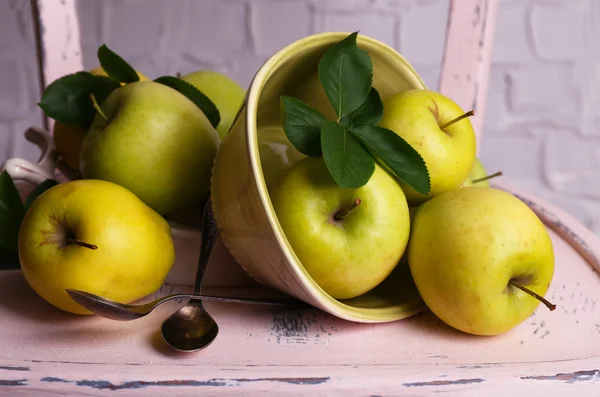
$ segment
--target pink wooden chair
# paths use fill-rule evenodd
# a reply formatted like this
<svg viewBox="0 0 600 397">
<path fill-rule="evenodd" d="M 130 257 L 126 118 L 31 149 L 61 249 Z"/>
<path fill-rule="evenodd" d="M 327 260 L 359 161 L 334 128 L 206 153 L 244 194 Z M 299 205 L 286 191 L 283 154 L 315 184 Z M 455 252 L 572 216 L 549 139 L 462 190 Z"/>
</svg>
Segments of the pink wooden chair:
<svg viewBox="0 0 600 397">
<path fill-rule="evenodd" d="M 220 337 L 206 350 L 188 355 L 176 354 L 162 345 L 158 330 L 163 319 L 175 308 L 164 304 L 155 314 L 134 322 L 120 323 L 91 317 L 75 318 L 52 308 L 33 295 L 18 270 L 0 273 L 0 395 L 57 396 L 100 395 L 117 390 L 125 395 L 147 395 L 250 394 L 387 395 L 408 394 L 418 396 L 440 392 L 453 396 L 477 395 L 505 396 L 512 392 L 543 396 L 592 395 L 600 394 L 600 265 L 600 239 L 572 216 L 533 195 L 499 182 L 495 185 L 518 196 L 536 212 L 549 228 L 556 252 L 556 274 L 548 296 L 560 306 L 552 313 L 541 306 L 534 316 L 509 333 L 493 338 L 467 336 L 448 328 L 428 312 L 394 323 L 371 325 L 346 322 L 315 310 L 283 310 L 276 312 L 258 307 L 207 303 L 207 307 L 220 324 Z M 454 0 L 451 4 L 444 61 L 439 90 L 466 108 L 477 110 L 472 122 L 481 138 L 497 0 Z M 74 0 L 37 0 L 41 51 L 60 43 L 63 52 L 47 51 L 40 66 L 43 85 L 63 75 L 83 68 Z M 223 247 L 218 245 L 206 281 L 208 290 L 247 289 L 253 283 L 241 272 Z M 189 255 L 181 258 L 158 295 L 187 289 L 194 276 L 199 239 L 196 231 L 178 236 L 178 244 L 188 247 Z M 41 173 L 51 167 L 55 158 L 44 156 L 40 161 Z M 38 130 L 30 133 L 34 136 L 46 136 Z"/>
</svg>

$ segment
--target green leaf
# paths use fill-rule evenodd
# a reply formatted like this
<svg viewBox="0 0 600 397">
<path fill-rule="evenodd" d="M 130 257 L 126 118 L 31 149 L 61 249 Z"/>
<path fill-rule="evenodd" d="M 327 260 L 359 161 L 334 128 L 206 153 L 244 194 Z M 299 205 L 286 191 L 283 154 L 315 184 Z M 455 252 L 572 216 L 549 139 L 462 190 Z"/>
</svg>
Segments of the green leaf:
<svg viewBox="0 0 600 397">
<path fill-rule="evenodd" d="M 64 76 L 54 81 L 46 88 L 38 105 L 44 111 L 45 115 L 57 121 L 70 125 L 88 128 L 92 121 L 95 114 L 95 110 L 91 101 L 90 94 L 94 95 L 99 104 L 112 92 L 116 89 L 120 87 L 120 83 L 106 76 L 96 76 L 86 72 L 78 72 L 76 73 Z"/>
<path fill-rule="evenodd" d="M 44 181 L 35 187 L 35 188 L 27 197 L 24 202 L 24 212 L 26 213 L 29 208 L 34 201 L 43 193 L 50 188 L 58 184 L 57 180 L 51 179 L 47 179 Z"/>
<path fill-rule="evenodd" d="M 325 121 L 322 125 L 321 138 L 324 161 L 331 175 L 338 185 L 343 188 L 358 188 L 366 184 L 374 172 L 375 164 L 373 157 L 346 129 L 338 124 L 334 121 Z"/>
<path fill-rule="evenodd" d="M 341 119 L 340 124 L 345 126 L 352 127 L 371 125 L 377 125 L 383 116 L 383 104 L 379 94 L 375 88 L 371 88 L 369 94 L 363 103 L 355 110 Z"/>
<path fill-rule="evenodd" d="M 297 99 L 290 97 L 282 96 L 282 101 L 284 109 L 284 118 L 283 127 L 288 139 L 298 151 L 308 156 L 319 156 L 322 154 L 321 147 L 321 126 L 323 122 L 327 120 L 319 111 Z"/>
<path fill-rule="evenodd" d="M 16 187 L 8 172 L 5 171 L 0 174 L 0 246 L 11 251 L 17 251 L 18 236 L 20 225 L 24 215 L 24 207 Z"/>
<path fill-rule="evenodd" d="M 319 62 L 318 71 L 320 81 L 330 102 L 340 119 L 357 109 L 366 99 L 371 89 L 373 71 L 371 59 L 366 51 L 358 48 L 356 42 L 357 32 L 354 32 L 343 40 L 327 50 Z"/>
<path fill-rule="evenodd" d="M 179 78 L 171 76 L 162 76 L 154 80 L 155 82 L 163 84 L 172 88 L 184 95 L 200 108 L 214 127 L 216 128 L 220 121 L 220 114 L 214 103 L 205 95 L 193 85 Z"/>
<path fill-rule="evenodd" d="M 131 83 L 139 81 L 139 76 L 132 66 L 131 66 L 122 58 L 117 54 L 111 50 L 104 44 L 98 48 L 97 56 L 101 66 L 103 68 L 107 75 L 119 82 L 127 83 Z"/>
<path fill-rule="evenodd" d="M 388 129 L 377 126 L 362 126 L 351 129 L 351 134 L 357 138 L 380 163 L 399 179 L 411 187 L 420 194 L 427 195 L 430 190 L 430 176 L 424 160 L 418 152 L 400 136 Z"/>
<path fill-rule="evenodd" d="M 20 267 L 18 252 L 14 251 L 10 251 L 0 246 L 0 270 L 10 270 L 19 269 Z"/>
</svg>

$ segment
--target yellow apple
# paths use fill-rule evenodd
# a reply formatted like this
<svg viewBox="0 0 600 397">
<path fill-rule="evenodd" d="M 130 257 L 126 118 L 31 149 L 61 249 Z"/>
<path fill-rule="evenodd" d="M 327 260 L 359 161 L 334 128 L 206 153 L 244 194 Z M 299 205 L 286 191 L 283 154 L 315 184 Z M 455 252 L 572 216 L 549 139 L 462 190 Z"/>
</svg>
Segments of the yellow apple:
<svg viewBox="0 0 600 397">
<path fill-rule="evenodd" d="M 466 179 L 473 165 L 476 154 L 476 137 L 470 120 L 466 117 L 453 123 L 451 122 L 465 113 L 453 100 L 437 92 L 426 90 L 408 90 L 395 95 L 384 101 L 384 112 L 379 125 L 393 131 L 409 143 L 423 158 L 430 174 L 431 185 L 430 194 L 426 197 L 418 193 L 408 185 L 402 184 L 409 204 L 414 205 L 425 201 L 440 194 L 460 187 Z"/>
<path fill-rule="evenodd" d="M 72 300 L 65 290 L 69 288 L 82 290 L 122 302 L 131 302 L 152 293 L 160 287 L 174 262 L 175 254 L 170 227 L 164 219 L 125 188 L 110 182 L 89 179 L 72 181 L 54 186 L 38 197 L 26 213 L 19 231 L 18 250 L 22 271 L 29 285 L 46 301 L 58 308 L 75 314 L 91 314 Z"/>
<path fill-rule="evenodd" d="M 479 335 L 494 335 L 506 332 L 528 318 L 541 302 L 518 287 L 520 286 L 543 296 L 548 290 L 554 274 L 554 254 L 551 239 L 543 223 L 527 205 L 509 193 L 491 188 L 471 186 L 465 187 L 441 194 L 422 204 L 416 212 L 413 220 L 408 252 L 410 270 L 421 297 L 434 314 L 449 325 L 464 332 Z"/>
</svg>

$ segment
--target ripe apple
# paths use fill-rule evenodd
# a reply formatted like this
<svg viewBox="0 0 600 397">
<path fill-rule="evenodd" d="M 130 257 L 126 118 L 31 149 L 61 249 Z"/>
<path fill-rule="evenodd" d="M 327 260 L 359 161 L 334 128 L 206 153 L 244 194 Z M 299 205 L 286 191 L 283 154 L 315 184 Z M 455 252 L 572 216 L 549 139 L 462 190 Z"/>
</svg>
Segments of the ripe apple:
<svg viewBox="0 0 600 397">
<path fill-rule="evenodd" d="M 383 115 L 379 125 L 393 131 L 407 141 L 423 158 L 426 164 L 430 175 L 431 185 L 430 193 L 426 198 L 407 185 L 402 184 L 409 204 L 418 204 L 447 191 L 460 187 L 467 177 L 473 165 L 476 153 L 476 137 L 471 123 L 467 117 L 456 120 L 466 114 L 456 103 L 446 96 L 433 91 L 415 89 L 399 93 L 385 100 Z"/>
<path fill-rule="evenodd" d="M 194 103 L 174 89 L 156 82 L 146 81 L 131 83 L 112 92 L 101 104 L 102 115 L 97 113 L 83 141 L 80 156 L 81 175 L 87 179 L 100 179 L 110 181 L 126 187 L 157 212 L 164 214 L 196 204 L 208 193 L 212 166 L 220 141 L 218 134 L 204 114 Z"/>
<path fill-rule="evenodd" d="M 79 155 L 83 139 L 87 130 L 81 127 L 69 125 L 56 121 L 54 124 L 52 134 L 54 145 L 56 150 L 68 166 L 77 172 L 79 169 Z M 89 73 L 96 75 L 108 76 L 107 75 L 103 68 L 99 66 L 90 70 Z M 148 80 L 148 77 L 138 71 L 136 71 L 141 80 Z M 121 83 L 121 85 L 125 85 L 125 83 Z"/>
<path fill-rule="evenodd" d="M 220 121 L 216 128 L 219 134 L 222 140 L 228 132 L 235 117 L 242 104 L 245 95 L 245 91 L 239 84 L 229 77 L 224 74 L 215 71 L 205 70 L 199 70 L 180 77 L 194 86 L 210 99 L 216 106 L 220 114 Z"/>
<path fill-rule="evenodd" d="M 489 180 L 495 177 L 502 175 L 502 172 L 497 172 L 493 174 L 488 175 L 485 168 L 480 159 L 476 157 L 472 168 L 467 178 L 463 184 L 463 186 L 471 186 L 490 187 L 490 183 Z"/>
<path fill-rule="evenodd" d="M 306 157 L 295 164 L 271 190 L 272 203 L 283 231 L 300 262 L 315 281 L 325 292 L 337 299 L 353 298 L 371 290 L 385 279 L 397 265 L 405 251 L 410 231 L 408 205 L 398 181 L 378 165 L 367 184 L 357 189 L 341 189 L 330 175 L 322 157 Z"/>
<path fill-rule="evenodd" d="M 126 189 L 111 182 L 87 179 L 68 182 L 54 186 L 38 197 L 26 213 L 19 231 L 18 250 L 22 271 L 29 285 L 45 300 L 56 307 L 75 314 L 91 314 L 86 309 L 74 302 L 66 292 L 66 288 L 78 289 L 97 294 L 122 302 L 132 302 L 158 290 L 174 262 L 175 255 L 170 226 L 163 218 Z"/>
<path fill-rule="evenodd" d="M 554 254 L 551 240 L 545 226 L 530 208 L 511 194 L 497 189 L 472 186 L 454 190 L 435 197 L 420 206 L 413 220 L 408 252 L 409 264 L 413 278 L 424 301 L 436 316 L 451 326 L 467 333 L 482 335 L 494 335 L 504 333 L 528 318 L 541 302 L 524 291 L 529 291 L 542 296 L 547 292 L 554 273 Z"/>
</svg>

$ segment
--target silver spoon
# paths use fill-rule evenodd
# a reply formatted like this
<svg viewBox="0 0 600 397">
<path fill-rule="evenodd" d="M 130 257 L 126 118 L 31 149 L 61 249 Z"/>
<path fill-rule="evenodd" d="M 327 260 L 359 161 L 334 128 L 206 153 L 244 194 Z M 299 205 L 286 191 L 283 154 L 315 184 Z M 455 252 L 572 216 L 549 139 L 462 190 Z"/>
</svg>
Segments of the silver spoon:
<svg viewBox="0 0 600 397">
<path fill-rule="evenodd" d="M 122 303 L 80 290 L 66 289 L 67 293 L 79 304 L 94 313 L 106 318 L 119 321 L 129 321 L 138 319 L 144 317 L 150 313 L 161 304 L 174 299 L 184 298 L 231 303 L 254 304 L 262 305 L 285 306 L 295 305 L 296 301 L 292 299 L 252 298 L 238 297 L 224 297 L 212 295 L 176 294 L 164 296 L 148 303 L 135 305 Z"/>
<path fill-rule="evenodd" d="M 218 334 L 219 328 L 216 322 L 204 308 L 202 300 L 190 300 L 187 304 L 165 320 L 161 327 L 162 336 L 166 343 L 176 350 L 190 352 L 201 350 L 211 344 Z M 210 193 L 204 207 L 201 229 L 201 245 L 197 273 L 193 291 L 193 295 L 200 295 L 204 273 L 208 263 L 211 252 L 219 232 L 212 213 Z"/>
</svg>

